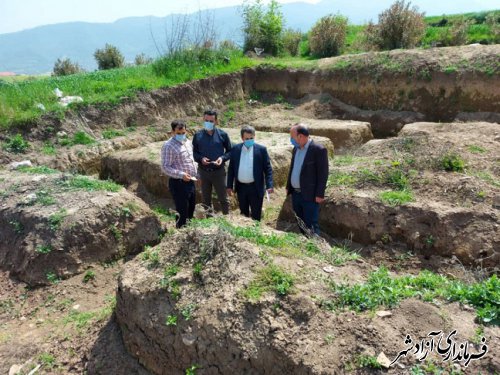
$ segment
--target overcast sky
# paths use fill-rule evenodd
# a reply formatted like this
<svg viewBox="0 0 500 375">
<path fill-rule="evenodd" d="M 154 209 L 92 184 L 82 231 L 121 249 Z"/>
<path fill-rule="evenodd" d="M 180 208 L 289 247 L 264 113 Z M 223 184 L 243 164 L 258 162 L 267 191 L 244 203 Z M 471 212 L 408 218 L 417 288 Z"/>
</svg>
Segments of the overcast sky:
<svg viewBox="0 0 500 375">
<path fill-rule="evenodd" d="M 151 15 L 163 17 L 171 13 L 190 13 L 198 10 L 237 5 L 241 4 L 244 0 L 0 0 L 0 34 L 18 31 L 38 26 L 57 23 L 77 21 L 96 22 L 112 22 L 121 18 L 135 16 L 147 16 Z M 296 2 L 299 0 L 278 0 L 282 3 Z M 301 0 L 303 2 L 316 3 L 320 0 Z"/>
<path fill-rule="evenodd" d="M 0 34 L 13 32 L 49 24 L 78 21 L 93 22 L 113 22 L 120 18 L 138 16 L 154 16 L 163 17 L 172 13 L 190 13 L 198 10 L 237 5 L 243 4 L 244 0 L 0 0 Z M 444 13 L 451 14 L 464 11 L 475 11 L 496 9 L 500 8 L 500 0 L 413 0 L 411 5 L 417 5 L 429 15 L 438 15 Z M 351 0 L 350 4 L 362 9 L 364 5 L 372 4 L 376 2 L 384 3 L 383 8 L 393 2 L 393 0 Z M 299 2 L 317 3 L 321 0 L 277 0 L 281 3 Z M 334 4 L 345 4 L 347 0 L 329 0 Z M 376 20 L 377 14 L 373 14 L 368 17 Z M 265 4 L 271 0 L 263 0 Z"/>
</svg>

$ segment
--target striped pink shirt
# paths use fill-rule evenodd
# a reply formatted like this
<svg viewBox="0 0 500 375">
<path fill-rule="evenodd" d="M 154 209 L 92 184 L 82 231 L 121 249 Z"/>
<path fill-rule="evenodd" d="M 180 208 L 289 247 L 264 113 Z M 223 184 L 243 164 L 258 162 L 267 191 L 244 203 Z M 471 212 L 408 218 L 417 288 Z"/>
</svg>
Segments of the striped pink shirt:
<svg viewBox="0 0 500 375">
<path fill-rule="evenodd" d="M 193 149 L 191 141 L 187 139 L 184 144 L 172 138 L 163 144 L 161 152 L 161 167 L 163 172 L 170 177 L 182 179 L 185 173 L 187 173 L 193 177 L 197 176 L 197 164 L 194 160 L 193 155 Z"/>
</svg>

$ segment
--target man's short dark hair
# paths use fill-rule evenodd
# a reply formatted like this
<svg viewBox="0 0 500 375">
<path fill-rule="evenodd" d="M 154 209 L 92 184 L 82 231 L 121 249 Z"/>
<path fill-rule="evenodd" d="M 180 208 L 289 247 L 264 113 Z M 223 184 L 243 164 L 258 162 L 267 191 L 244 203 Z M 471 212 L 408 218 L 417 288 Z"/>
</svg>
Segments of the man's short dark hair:
<svg viewBox="0 0 500 375">
<path fill-rule="evenodd" d="M 204 112 L 204 116 L 206 115 L 211 116 L 215 116 L 215 119 L 217 119 L 217 111 L 216 111 L 212 109 L 208 109 L 210 110 L 205 110 Z"/>
<path fill-rule="evenodd" d="M 296 127 L 297 134 L 301 134 L 305 136 L 309 136 L 310 135 L 308 127 L 305 125 L 300 123 L 293 126 Z"/>
<path fill-rule="evenodd" d="M 243 135 L 246 133 L 250 134 L 255 135 L 255 131 L 254 127 L 253 127 L 249 125 L 244 125 L 241 129 L 241 136 L 243 139 Z"/>
<path fill-rule="evenodd" d="M 171 122 L 172 131 L 175 131 L 177 129 L 181 129 L 186 128 L 186 125 L 184 121 L 180 120 L 175 120 Z"/>
</svg>

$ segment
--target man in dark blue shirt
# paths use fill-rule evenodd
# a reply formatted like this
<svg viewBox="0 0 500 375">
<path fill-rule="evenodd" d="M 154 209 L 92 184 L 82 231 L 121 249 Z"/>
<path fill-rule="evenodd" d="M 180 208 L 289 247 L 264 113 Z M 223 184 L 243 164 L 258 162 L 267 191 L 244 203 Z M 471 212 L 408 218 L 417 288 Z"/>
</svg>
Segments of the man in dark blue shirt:
<svg viewBox="0 0 500 375">
<path fill-rule="evenodd" d="M 229 210 L 229 201 L 226 189 L 226 172 L 224 167 L 225 163 L 230 157 L 231 143 L 228 134 L 222 130 L 217 128 L 217 112 L 213 110 L 208 110 L 204 112 L 204 129 L 198 131 L 193 138 L 193 153 L 194 159 L 199 165 L 199 173 L 201 180 L 202 197 L 204 205 L 211 210 L 212 204 L 211 200 L 212 194 L 212 188 L 215 188 L 219 202 L 220 202 L 223 214 L 228 214 Z"/>
</svg>

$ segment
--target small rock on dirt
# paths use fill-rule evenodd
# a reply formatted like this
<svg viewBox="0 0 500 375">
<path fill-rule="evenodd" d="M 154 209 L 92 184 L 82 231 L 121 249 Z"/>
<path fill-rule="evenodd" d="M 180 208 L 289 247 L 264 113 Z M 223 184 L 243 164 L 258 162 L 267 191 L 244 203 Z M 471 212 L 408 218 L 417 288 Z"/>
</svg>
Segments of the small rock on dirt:
<svg viewBox="0 0 500 375">
<path fill-rule="evenodd" d="M 387 317 L 392 315 L 393 314 L 389 311 L 385 311 L 381 310 L 382 311 L 377 311 L 376 314 L 377 316 L 382 318 Z"/>
<path fill-rule="evenodd" d="M 391 362 L 383 352 L 382 352 L 378 355 L 377 359 L 377 363 L 379 363 L 382 367 L 387 368 L 389 368 Z"/>
</svg>

